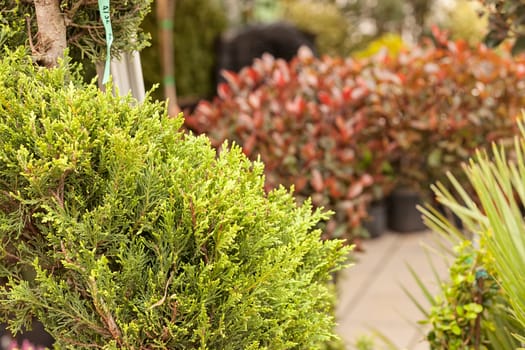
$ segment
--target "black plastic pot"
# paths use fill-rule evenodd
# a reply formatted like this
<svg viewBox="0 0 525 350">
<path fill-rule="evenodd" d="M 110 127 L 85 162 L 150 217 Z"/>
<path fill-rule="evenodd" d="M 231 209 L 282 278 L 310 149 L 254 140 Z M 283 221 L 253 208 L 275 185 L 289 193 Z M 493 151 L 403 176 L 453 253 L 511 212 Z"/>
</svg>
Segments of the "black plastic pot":
<svg viewBox="0 0 525 350">
<path fill-rule="evenodd" d="M 387 209 L 386 205 L 384 201 L 377 201 L 370 204 L 368 209 L 368 213 L 369 217 L 364 221 L 363 226 L 368 233 L 370 238 L 375 238 L 379 237 L 386 231 L 387 227 Z"/>
<path fill-rule="evenodd" d="M 421 205 L 422 201 L 420 195 L 412 189 L 400 188 L 394 190 L 387 199 L 387 226 L 389 230 L 402 233 L 422 231 L 426 229 L 422 218 L 422 214 L 416 209 L 417 205 Z"/>
</svg>

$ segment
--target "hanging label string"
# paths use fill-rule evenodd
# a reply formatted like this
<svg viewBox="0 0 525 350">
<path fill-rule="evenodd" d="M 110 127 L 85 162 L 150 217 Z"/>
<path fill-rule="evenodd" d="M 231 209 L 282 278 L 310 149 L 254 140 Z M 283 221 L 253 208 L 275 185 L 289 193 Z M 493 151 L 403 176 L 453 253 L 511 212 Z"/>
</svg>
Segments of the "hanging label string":
<svg viewBox="0 0 525 350">
<path fill-rule="evenodd" d="M 99 10 L 100 14 L 104 27 L 105 31 L 106 43 L 107 47 L 106 58 L 104 73 L 102 83 L 106 84 L 109 79 L 110 72 L 111 54 L 111 48 L 113 40 L 113 33 L 110 15 L 110 0 L 98 0 Z"/>
</svg>

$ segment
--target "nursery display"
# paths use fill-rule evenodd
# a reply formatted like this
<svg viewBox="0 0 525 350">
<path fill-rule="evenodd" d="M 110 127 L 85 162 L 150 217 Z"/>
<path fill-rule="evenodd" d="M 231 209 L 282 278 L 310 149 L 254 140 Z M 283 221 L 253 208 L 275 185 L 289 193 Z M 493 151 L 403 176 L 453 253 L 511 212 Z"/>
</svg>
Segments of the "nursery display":
<svg viewBox="0 0 525 350">
<path fill-rule="evenodd" d="M 194 114 L 186 118 L 185 124 L 187 128 L 210 137 L 214 146 L 218 146 L 227 138 L 243 146 L 243 152 L 253 159 L 259 158 L 266 164 L 266 188 L 271 189 L 280 185 L 293 186 L 296 195 L 300 200 L 311 196 L 314 205 L 333 209 L 336 213 L 325 229 L 326 237 L 352 237 L 361 227 L 362 220 L 367 217 L 367 207 L 374 199 L 380 199 L 389 186 L 390 167 L 387 158 L 392 146 L 382 126 L 387 122 L 386 115 L 378 103 L 381 92 L 371 91 L 372 77 L 358 76 L 363 70 L 362 63 L 349 59 L 324 57 L 320 59 L 314 57 L 310 50 L 303 47 L 299 52 L 299 56 L 290 63 L 265 55 L 237 74 L 230 72 L 225 73 L 226 83 L 221 84 L 218 89 L 219 96 L 212 102 L 201 102 Z M 380 75 L 374 69 L 365 71 L 371 75 Z M 390 74 L 383 79 L 391 79 Z"/>
<path fill-rule="evenodd" d="M 164 106 L 147 100 L 138 106 L 130 97 L 120 97 L 80 82 L 80 74 L 71 62 L 64 61 L 55 69 L 38 68 L 24 49 L 10 51 L 3 48 L 0 63 L 0 276 L 6 283 L 0 287 L 0 315 L 16 333 L 36 316 L 54 338 L 58 348 L 259 349 L 322 348 L 327 341 L 335 339 L 331 274 L 341 266 L 349 250 L 338 240 L 322 241 L 315 224 L 328 218 L 327 212 L 312 209 L 308 200 L 298 207 L 291 193 L 282 188 L 265 193 L 262 163 L 249 161 L 237 146 L 224 145 L 218 156 L 205 137 L 186 135 L 178 129 L 183 120 L 167 118 Z"/>
<path fill-rule="evenodd" d="M 281 184 L 293 187 L 299 198 L 312 197 L 314 205 L 327 207 L 337 212 L 325 231 L 327 237 L 344 237 L 350 240 L 361 233 L 370 203 L 383 198 L 394 188 L 421 196 L 422 201 L 431 200 L 429 185 L 442 179 L 448 170 L 460 177 L 462 164 L 480 147 L 486 147 L 494 140 L 511 141 L 516 133 L 515 120 L 525 102 L 525 61 L 523 57 L 512 57 L 507 48 L 496 52 L 481 45 L 473 48 L 461 41 L 452 41 L 434 27 L 434 39 L 423 41 L 420 45 L 402 50 L 394 55 L 382 52 L 368 59 L 323 57 L 317 58 L 303 48 L 296 59 L 289 63 L 265 55 L 237 74 L 225 71 L 226 83 L 219 85 L 218 96 L 212 101 L 203 101 L 192 115 L 186 119 L 185 126 L 192 131 L 208 135 L 217 148 L 226 138 L 239 143 L 250 158 L 260 158 L 266 165 L 267 189 Z M 404 227 L 423 229 L 419 215 L 415 212 L 417 222 Z"/>
<path fill-rule="evenodd" d="M 434 42 L 424 42 L 419 46 L 403 52 L 394 60 L 387 60 L 388 67 L 400 77 L 399 88 L 389 95 L 396 107 L 390 115 L 392 136 L 398 143 L 395 167 L 399 185 L 415 189 L 424 197 L 429 195 L 430 185 L 445 178 L 445 174 L 450 171 L 457 176 L 462 176 L 462 164 L 474 154 L 475 149 L 487 147 L 494 141 L 511 142 L 517 131 L 515 122 L 525 102 L 525 85 L 522 80 L 525 75 L 525 59 L 521 57 L 512 57 L 508 49 L 504 48 L 498 52 L 488 49 L 482 45 L 472 48 L 462 41 L 450 41 L 444 33 L 434 27 Z"/>
</svg>

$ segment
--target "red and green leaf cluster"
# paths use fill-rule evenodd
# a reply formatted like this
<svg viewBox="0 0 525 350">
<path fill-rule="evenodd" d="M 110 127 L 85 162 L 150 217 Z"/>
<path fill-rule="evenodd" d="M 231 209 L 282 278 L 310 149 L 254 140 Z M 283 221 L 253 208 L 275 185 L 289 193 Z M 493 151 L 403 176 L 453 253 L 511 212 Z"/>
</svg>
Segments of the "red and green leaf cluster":
<svg viewBox="0 0 525 350">
<path fill-rule="evenodd" d="M 274 188 L 281 184 L 294 187 L 298 198 L 312 197 L 314 205 L 334 210 L 336 219 L 329 222 L 326 231 L 329 236 L 339 236 L 359 229 L 362 221 L 367 215 L 366 209 L 369 201 L 381 196 L 381 192 L 388 187 L 388 155 L 394 145 L 387 139 L 383 123 L 387 123 L 387 117 L 379 103 L 381 99 L 372 83 L 380 80 L 377 72 L 369 70 L 370 77 L 360 76 L 364 67 L 358 60 L 325 57 L 317 60 L 305 48 L 290 64 L 267 55 L 257 60 L 238 74 L 226 72 L 227 84 L 219 85 L 218 96 L 213 103 L 201 102 L 194 114 L 186 119 L 186 126 L 199 133 L 205 132 L 217 147 L 226 139 L 231 139 L 242 145 L 245 153 L 252 158 L 260 156 L 266 166 L 267 189 Z"/>
<path fill-rule="evenodd" d="M 186 127 L 198 133 L 206 133 L 217 148 L 226 138 L 239 143 L 250 158 L 260 157 L 266 163 L 267 189 L 280 185 L 294 186 L 298 198 L 312 197 L 314 205 L 334 210 L 336 214 L 325 230 L 329 237 L 351 236 L 359 230 L 369 203 L 387 194 L 395 182 L 426 190 L 428 184 L 440 179 L 447 169 L 457 173 L 474 148 L 514 133 L 514 117 L 525 104 L 525 63 L 505 52 L 494 52 L 484 47 L 470 48 L 460 42 L 452 42 L 436 30 L 435 39 L 392 57 L 381 54 L 370 59 L 337 58 L 329 57 L 315 58 L 306 50 L 300 50 L 298 56 L 290 63 L 265 55 L 237 74 L 225 72 L 226 83 L 219 86 L 218 95 L 213 102 L 204 101 L 186 121 Z"/>
<path fill-rule="evenodd" d="M 521 57 L 512 57 L 506 48 L 496 52 L 481 45 L 475 48 L 470 47 L 462 41 L 453 42 L 448 40 L 445 35 L 434 28 L 434 41 L 425 43 L 399 55 L 396 59 L 384 63 L 401 78 L 402 84 L 389 95 L 388 99 L 396 99 L 397 110 L 389 116 L 391 128 L 390 135 L 396 140 L 398 153 L 391 158 L 400 182 L 411 187 L 419 190 L 424 194 L 428 193 L 430 184 L 445 180 L 447 171 L 453 172 L 460 180 L 462 175 L 461 164 L 473 154 L 476 148 L 487 147 L 495 140 L 512 139 L 517 131 L 516 120 L 525 104 L 525 60 Z"/>
</svg>

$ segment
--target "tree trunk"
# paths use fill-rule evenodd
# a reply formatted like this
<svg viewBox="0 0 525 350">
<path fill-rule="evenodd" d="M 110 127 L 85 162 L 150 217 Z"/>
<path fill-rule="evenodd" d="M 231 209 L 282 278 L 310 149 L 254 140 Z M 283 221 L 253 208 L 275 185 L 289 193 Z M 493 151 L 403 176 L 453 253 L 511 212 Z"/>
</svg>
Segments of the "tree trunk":
<svg viewBox="0 0 525 350">
<path fill-rule="evenodd" d="M 174 32 L 173 24 L 175 13 L 175 4 L 176 0 L 158 0 L 156 3 L 156 12 L 159 29 L 159 40 L 161 56 L 161 65 L 163 77 L 164 94 L 168 101 L 168 112 L 169 116 L 176 116 L 180 111 L 180 107 L 178 106 L 175 80 L 174 57 L 173 30 Z"/>
<path fill-rule="evenodd" d="M 35 9 L 38 28 L 38 41 L 36 49 L 38 57 L 37 60 L 44 66 L 49 68 L 57 66 L 59 58 L 63 57 L 64 51 L 67 45 L 66 32 L 66 27 L 63 15 L 59 6 L 59 0 L 34 0 Z"/>
</svg>

